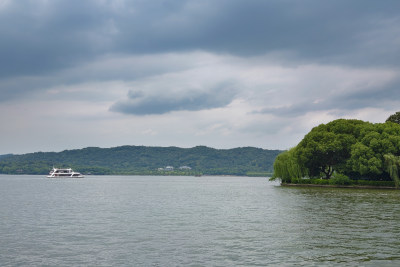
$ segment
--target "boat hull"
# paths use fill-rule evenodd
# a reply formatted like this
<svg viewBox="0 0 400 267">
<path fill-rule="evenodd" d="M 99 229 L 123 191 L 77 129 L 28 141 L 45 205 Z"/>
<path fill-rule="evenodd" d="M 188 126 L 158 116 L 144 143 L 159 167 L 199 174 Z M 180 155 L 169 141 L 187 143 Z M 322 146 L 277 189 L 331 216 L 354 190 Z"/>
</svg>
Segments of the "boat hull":
<svg viewBox="0 0 400 267">
<path fill-rule="evenodd" d="M 83 178 L 84 176 L 80 173 L 78 172 L 74 172 L 71 168 L 65 169 L 53 168 L 52 170 L 47 177 L 48 178 Z"/>
<path fill-rule="evenodd" d="M 83 175 L 75 176 L 49 176 L 51 175 L 47 176 L 47 178 L 84 178 L 84 177 Z"/>
</svg>

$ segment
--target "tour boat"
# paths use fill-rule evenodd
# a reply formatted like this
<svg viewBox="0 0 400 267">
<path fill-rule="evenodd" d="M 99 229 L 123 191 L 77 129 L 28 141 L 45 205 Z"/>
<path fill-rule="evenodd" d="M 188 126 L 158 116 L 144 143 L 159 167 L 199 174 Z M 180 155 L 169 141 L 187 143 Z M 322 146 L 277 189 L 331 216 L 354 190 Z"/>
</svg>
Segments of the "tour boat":
<svg viewBox="0 0 400 267">
<path fill-rule="evenodd" d="M 78 172 L 74 172 L 71 168 L 56 168 L 52 167 L 54 168 L 52 169 L 47 177 L 48 178 L 81 178 L 85 177 L 80 173 Z"/>
</svg>

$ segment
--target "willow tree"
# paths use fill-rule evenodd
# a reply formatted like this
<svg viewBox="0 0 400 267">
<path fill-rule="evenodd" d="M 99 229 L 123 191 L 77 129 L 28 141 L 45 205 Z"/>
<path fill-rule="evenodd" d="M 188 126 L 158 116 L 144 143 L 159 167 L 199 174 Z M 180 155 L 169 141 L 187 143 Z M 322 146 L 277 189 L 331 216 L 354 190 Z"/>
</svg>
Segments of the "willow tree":
<svg viewBox="0 0 400 267">
<path fill-rule="evenodd" d="M 308 175 L 305 168 L 301 167 L 298 162 L 296 154 L 296 147 L 289 150 L 284 152 L 283 152 L 276 157 L 273 167 L 274 169 L 274 173 L 271 179 L 272 180 L 280 179 L 284 183 L 290 183 L 295 179 L 299 179 Z"/>
<path fill-rule="evenodd" d="M 395 156 L 392 154 L 388 154 L 384 155 L 386 167 L 388 172 L 395 183 L 395 187 L 398 188 L 400 183 L 399 175 L 400 161 L 400 157 L 396 156 Z"/>
</svg>

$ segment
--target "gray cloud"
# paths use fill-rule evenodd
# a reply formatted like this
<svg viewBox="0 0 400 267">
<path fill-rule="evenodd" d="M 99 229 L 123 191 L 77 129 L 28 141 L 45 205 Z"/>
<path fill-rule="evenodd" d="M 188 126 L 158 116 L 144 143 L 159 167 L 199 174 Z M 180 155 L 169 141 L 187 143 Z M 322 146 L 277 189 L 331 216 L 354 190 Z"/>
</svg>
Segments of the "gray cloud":
<svg viewBox="0 0 400 267">
<path fill-rule="evenodd" d="M 385 61 L 380 60 L 381 63 L 388 64 L 388 59 L 393 64 L 397 64 L 395 59 L 390 58 L 399 50 L 395 36 L 399 25 L 399 16 L 396 10 L 400 7 L 400 3 L 391 1 L 385 5 L 372 1 L 336 1 L 332 2 L 322 1 L 248 1 L 202 1 L 201 5 L 193 1 L 182 1 L 179 7 L 172 10 L 157 9 L 157 4 L 141 6 L 143 13 L 147 14 L 152 10 L 157 10 L 154 17 L 142 16 L 142 12 L 135 18 L 130 17 L 117 22 L 122 32 L 127 33 L 117 42 L 125 49 L 130 52 L 146 52 L 197 49 L 241 55 L 254 55 L 282 51 L 290 51 L 299 59 L 326 62 L 338 62 L 346 64 L 352 59 L 354 64 L 369 64 L 368 60 L 386 57 Z M 137 19 L 145 21 L 147 26 L 138 28 Z M 377 34 L 383 42 L 374 41 Z M 138 33 L 142 33 L 143 38 L 137 39 Z M 377 42 L 371 45 L 371 41 Z M 367 43 L 373 47 L 368 47 Z"/>
<path fill-rule="evenodd" d="M 62 146 L 79 147 L 90 145 L 112 146 L 133 143 L 151 145 L 196 145 L 200 143 L 213 146 L 226 147 L 251 144 L 269 148 L 286 148 L 297 143 L 308 130 L 318 124 L 340 117 L 353 117 L 377 122 L 385 120 L 389 114 L 398 111 L 400 96 L 399 84 L 400 50 L 400 0 L 351 0 L 305 0 L 301 1 L 283 0 L 156 0 L 152 1 L 134 0 L 62 0 L 42 1 L 21 0 L 0 2 L 0 123 L 7 126 L 3 130 L 0 146 L 4 153 L 30 150 L 33 144 L 41 143 L 44 150 Z M 75 126 L 67 131 L 57 128 L 44 130 L 50 121 L 60 121 Z M 182 130 L 182 121 L 189 126 Z M 187 113 L 173 111 L 201 111 Z M 120 114 L 132 114 L 138 116 L 124 116 Z M 163 116 L 142 116 L 151 114 Z"/>
<path fill-rule="evenodd" d="M 249 0 L 197 1 L 193 0 L 135 1 L 40 1 L 11 1 L 0 10 L 0 32 L 2 39 L 0 46 L 0 77 L 15 75 L 38 75 L 78 64 L 108 53 L 142 54 L 202 50 L 246 56 L 277 52 L 290 52 L 291 57 L 297 60 L 339 64 L 384 65 L 398 65 L 400 54 L 400 47 L 396 38 L 400 30 L 399 2 L 395 0 L 387 0 L 383 5 L 380 1 L 366 0 L 347 1 L 343 0 L 333 1 L 310 0 L 306 1 L 261 1 Z"/>
<path fill-rule="evenodd" d="M 176 93 L 153 95 L 149 94 L 147 95 L 142 91 L 130 91 L 128 94 L 128 99 L 116 103 L 110 107 L 111 111 L 127 114 L 138 115 L 163 114 L 173 111 L 180 111 L 184 110 L 189 111 L 193 111 L 209 109 L 223 107 L 232 102 L 237 92 L 237 90 L 227 84 L 222 84 L 217 87 L 213 88 L 215 90 L 204 92 L 191 90 L 181 93 Z"/>
<path fill-rule="evenodd" d="M 96 52 L 96 40 L 92 37 L 97 34 L 101 34 L 100 30 L 104 23 L 104 18 L 100 9 L 89 2 L 67 1 L 47 1 L 43 2 L 29 1 L 10 1 L 0 12 L 0 32 L 2 36 L 2 41 L 0 44 L 0 55 L 1 59 L 0 70 L 0 77 L 19 75 L 39 75 L 46 72 L 50 72 L 82 62 L 94 56 Z"/>
<path fill-rule="evenodd" d="M 263 109 L 261 113 L 285 117 L 292 117 L 301 116 L 309 112 L 319 112 L 330 111 L 340 116 L 350 111 L 354 111 L 368 107 L 371 108 L 377 108 L 385 110 L 392 110 L 398 108 L 398 102 L 400 98 L 400 91 L 397 86 L 400 82 L 400 76 L 395 79 L 385 84 L 375 86 L 368 88 L 367 84 L 361 89 L 351 88 L 343 92 L 335 93 L 335 90 L 329 90 L 321 94 L 327 96 L 322 100 L 315 100 L 318 96 L 309 95 L 306 99 L 292 102 L 285 106 L 279 107 L 268 107 Z"/>
<path fill-rule="evenodd" d="M 353 110 L 360 109 L 366 107 L 373 107 L 390 110 L 394 108 L 398 108 L 398 102 L 400 99 L 400 91 L 398 86 L 400 83 L 400 77 L 397 77 L 396 79 L 388 83 L 378 87 L 373 87 L 366 90 L 350 91 L 342 95 L 340 95 L 332 99 L 330 105 L 332 108 L 336 106 L 336 108 L 346 110 Z"/>
</svg>

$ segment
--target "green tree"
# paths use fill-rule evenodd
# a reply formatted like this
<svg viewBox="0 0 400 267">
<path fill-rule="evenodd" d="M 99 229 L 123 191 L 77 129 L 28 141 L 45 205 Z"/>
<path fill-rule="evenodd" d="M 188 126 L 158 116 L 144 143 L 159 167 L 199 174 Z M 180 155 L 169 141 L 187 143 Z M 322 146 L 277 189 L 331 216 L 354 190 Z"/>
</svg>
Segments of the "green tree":
<svg viewBox="0 0 400 267">
<path fill-rule="evenodd" d="M 322 124 L 312 129 L 303 139 L 296 148 L 298 159 L 301 165 L 308 170 L 311 177 L 321 177 L 329 179 L 335 171 L 342 171 L 345 167 L 346 161 L 350 156 L 351 146 L 356 143 L 356 137 L 360 132 L 363 121 L 339 119 L 326 124 Z"/>
<path fill-rule="evenodd" d="M 359 137 L 357 143 L 352 146 L 351 154 L 347 166 L 353 171 L 365 177 L 369 177 L 371 179 L 389 179 L 389 174 L 385 166 L 385 160 L 384 155 L 388 154 L 399 155 L 400 153 L 400 125 L 391 123 L 383 123 L 371 124 L 366 124 Z"/>
<path fill-rule="evenodd" d="M 313 128 L 303 139 L 297 146 L 286 153 L 283 153 L 276 158 L 274 165 L 274 177 L 278 177 L 285 181 L 289 182 L 293 179 L 304 177 L 305 172 L 311 178 L 321 178 L 330 179 L 334 175 L 335 181 L 330 181 L 333 183 L 349 183 L 349 176 L 353 179 L 382 180 L 394 180 L 396 185 L 399 186 L 399 179 L 397 169 L 400 165 L 387 155 L 393 155 L 394 159 L 400 159 L 400 124 L 392 123 L 371 123 L 358 120 L 351 120 L 339 119 Z M 295 173 L 296 168 L 301 170 L 302 176 Z"/>
<path fill-rule="evenodd" d="M 387 154 L 385 155 L 384 155 L 387 171 L 389 172 L 390 176 L 395 183 L 395 187 L 398 188 L 400 183 L 399 175 L 400 161 L 400 157 L 396 156 L 395 156 L 392 154 Z"/>
<path fill-rule="evenodd" d="M 35 174 L 39 173 L 44 174 L 48 173 L 52 166 L 61 167 L 71 167 L 75 170 L 83 173 L 102 174 L 152 174 L 163 175 L 155 170 L 169 165 L 177 168 L 181 166 L 191 166 L 193 173 L 216 174 L 245 175 L 250 172 L 255 173 L 271 173 L 273 169 L 273 163 L 276 156 L 282 151 L 276 150 L 268 150 L 252 147 L 248 147 L 229 149 L 215 149 L 203 146 L 191 148 L 165 147 L 125 146 L 110 148 L 100 148 L 92 147 L 76 150 L 67 150 L 60 152 L 39 152 L 20 155 L 7 155 L 0 157 L 0 173 L 14 173 Z"/>
<path fill-rule="evenodd" d="M 395 114 L 390 115 L 386 121 L 387 122 L 391 122 L 395 123 L 400 124 L 400 112 L 396 112 Z"/>
<path fill-rule="evenodd" d="M 270 180 L 274 180 L 279 179 L 285 183 L 289 183 L 296 179 L 300 179 L 308 175 L 306 169 L 301 166 L 298 162 L 296 154 L 296 148 L 289 149 L 291 150 L 283 152 L 276 157 L 273 167 L 274 167 L 274 171 L 273 175 Z"/>
</svg>

